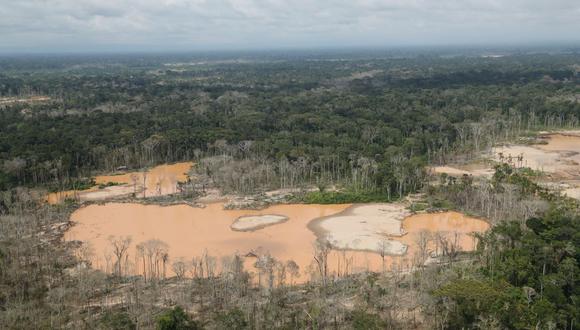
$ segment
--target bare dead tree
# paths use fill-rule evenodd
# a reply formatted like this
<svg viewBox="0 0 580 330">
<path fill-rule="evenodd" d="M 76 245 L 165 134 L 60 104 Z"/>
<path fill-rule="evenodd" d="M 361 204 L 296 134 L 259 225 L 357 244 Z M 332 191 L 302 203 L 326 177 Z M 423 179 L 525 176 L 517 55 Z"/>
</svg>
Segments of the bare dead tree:
<svg viewBox="0 0 580 330">
<path fill-rule="evenodd" d="M 130 175 L 130 180 L 133 186 L 133 193 L 135 197 L 137 194 L 137 188 L 138 176 L 134 173 Z"/>
<path fill-rule="evenodd" d="M 275 275 L 274 272 L 274 268 L 276 265 L 276 259 L 272 257 L 269 253 L 264 253 L 266 254 L 259 255 L 257 260 L 254 266 L 259 270 L 259 281 L 261 286 L 262 274 L 264 274 L 268 282 L 267 288 L 270 290 L 273 288 Z"/>
<path fill-rule="evenodd" d="M 382 271 L 384 274 L 385 270 L 385 258 L 388 252 L 390 245 L 390 244 L 386 238 L 382 238 L 377 244 L 377 249 L 382 259 Z"/>
<path fill-rule="evenodd" d="M 431 233 L 425 230 L 422 230 L 415 239 L 415 241 L 417 245 L 418 250 L 418 254 L 416 262 L 416 266 L 423 266 L 428 256 L 428 250 L 429 244 L 431 240 Z"/>
<path fill-rule="evenodd" d="M 320 242 L 322 241 L 317 240 L 314 245 L 314 259 L 316 263 L 318 271 L 322 281 L 322 282 L 325 287 L 327 283 L 328 267 L 328 255 L 331 249 L 330 243 L 326 241 Z"/>
<path fill-rule="evenodd" d="M 286 268 L 290 277 L 290 285 L 293 285 L 294 283 L 294 279 L 300 277 L 300 268 L 296 262 L 292 260 L 288 260 L 286 264 Z"/>
<path fill-rule="evenodd" d="M 143 182 L 143 198 L 147 197 L 146 196 L 147 188 L 146 182 L 147 178 L 147 169 L 144 169 L 143 172 L 142 176 Z"/>
<path fill-rule="evenodd" d="M 283 287 L 285 284 L 287 273 L 286 264 L 278 261 L 275 266 L 276 273 L 277 285 L 279 287 Z"/>
<path fill-rule="evenodd" d="M 113 252 L 116 258 L 115 268 L 115 274 L 118 276 L 122 276 L 122 266 L 125 255 L 130 246 L 131 242 L 131 237 L 118 237 L 110 236 L 108 241 L 112 244 Z"/>
<path fill-rule="evenodd" d="M 166 266 L 169 260 L 169 254 L 166 252 L 168 251 L 163 251 L 163 253 L 161 255 L 161 259 L 163 267 L 163 279 L 167 278 L 166 277 Z"/>
<path fill-rule="evenodd" d="M 140 258 L 142 262 L 143 271 L 144 281 L 147 282 L 147 276 L 146 257 L 146 252 L 145 248 L 144 243 L 139 243 L 136 247 L 137 254 L 137 258 Z"/>
<path fill-rule="evenodd" d="M 146 262 L 143 263 L 147 270 L 146 272 L 149 274 L 149 278 L 152 280 L 160 279 L 162 275 L 161 268 L 164 267 L 169 258 L 168 253 L 168 245 L 164 242 L 160 240 L 156 239 L 152 239 L 142 243 L 142 252 L 144 257 L 146 256 Z"/>
<path fill-rule="evenodd" d="M 181 258 L 176 261 L 172 263 L 172 269 L 178 279 L 183 279 L 190 268 L 191 265 L 187 263 L 182 259 L 184 258 Z"/>
<path fill-rule="evenodd" d="M 443 256 L 448 258 L 450 264 L 453 264 L 457 256 L 460 251 L 459 240 L 460 234 L 457 232 L 453 232 L 450 237 L 444 233 L 438 233 L 436 237 L 438 241 L 441 248 L 442 248 Z"/>
</svg>

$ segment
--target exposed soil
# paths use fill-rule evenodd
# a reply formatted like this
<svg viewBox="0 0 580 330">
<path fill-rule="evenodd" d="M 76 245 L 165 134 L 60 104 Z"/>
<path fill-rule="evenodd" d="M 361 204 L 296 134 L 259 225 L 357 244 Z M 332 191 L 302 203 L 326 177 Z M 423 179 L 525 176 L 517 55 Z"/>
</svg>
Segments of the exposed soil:
<svg viewBox="0 0 580 330">
<path fill-rule="evenodd" d="M 66 199 L 74 199 L 82 202 L 91 201 L 100 201 L 126 197 L 134 193 L 136 197 L 149 197 L 169 195 L 178 192 L 176 183 L 185 181 L 189 178 L 187 174 L 193 165 L 193 162 L 181 162 L 183 163 L 168 164 L 157 166 L 149 170 L 140 172 L 129 172 L 116 175 L 104 175 L 95 177 L 95 182 L 97 185 L 86 190 L 72 190 L 52 193 L 47 196 L 47 202 L 51 204 L 56 204 L 61 203 Z M 113 183 L 118 184 L 100 189 L 98 185 L 108 185 L 108 183 Z"/>
<path fill-rule="evenodd" d="M 384 252 L 390 255 L 403 255 L 408 247 L 401 242 L 393 239 L 393 237 L 399 237 L 403 235 L 402 226 L 402 221 L 411 214 L 404 205 L 395 203 L 388 204 L 383 203 L 381 204 L 355 205 L 342 213 L 314 221 L 309 225 L 310 229 L 316 233 L 318 237 L 329 242 L 333 248 L 340 250 L 353 250 L 379 252 Z"/>
<path fill-rule="evenodd" d="M 540 184 L 548 186 L 561 187 L 563 193 L 572 198 L 580 198 L 580 131 L 563 131 L 555 133 L 545 132 L 540 134 L 539 139 L 541 143 L 530 145 L 511 145 L 499 146 L 492 149 L 491 160 L 498 163 L 502 162 L 511 164 L 516 167 L 527 167 L 543 174 L 538 180 Z M 481 176 L 491 177 L 494 171 L 491 165 L 487 166 L 481 162 L 476 164 L 440 166 L 430 168 L 434 174 L 445 173 L 452 176 L 460 177 L 466 174 L 476 177 Z"/>
</svg>

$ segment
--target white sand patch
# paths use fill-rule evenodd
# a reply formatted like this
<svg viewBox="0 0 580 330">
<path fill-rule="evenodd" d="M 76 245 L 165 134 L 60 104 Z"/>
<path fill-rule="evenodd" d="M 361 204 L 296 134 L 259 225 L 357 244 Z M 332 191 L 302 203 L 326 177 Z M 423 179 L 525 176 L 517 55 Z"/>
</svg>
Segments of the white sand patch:
<svg viewBox="0 0 580 330">
<path fill-rule="evenodd" d="M 578 130 L 565 130 L 563 131 L 559 131 L 552 133 L 547 133 L 550 134 L 556 134 L 567 135 L 571 136 L 580 137 L 580 131 Z"/>
<path fill-rule="evenodd" d="M 116 186 L 112 186 L 97 190 L 83 192 L 79 192 L 78 195 L 80 201 L 97 201 L 115 198 L 126 197 L 130 195 L 135 192 L 135 187 L 127 185 L 120 185 Z M 141 189 L 137 189 L 137 193 L 141 191 Z"/>
<path fill-rule="evenodd" d="M 240 217 L 233 222 L 230 228 L 235 231 L 252 231 L 260 229 L 269 226 L 281 223 L 287 221 L 289 217 L 278 215 L 256 215 L 252 216 L 244 216 Z"/>
<path fill-rule="evenodd" d="M 448 166 L 438 166 L 434 167 L 431 167 L 431 171 L 437 174 L 442 174 L 444 173 L 453 176 L 457 176 L 470 175 L 471 173 L 467 171 L 459 169 L 454 167 Z"/>
<path fill-rule="evenodd" d="M 534 170 L 552 173 L 557 171 L 561 165 L 559 153 L 554 152 L 550 152 L 533 147 L 517 145 L 512 145 L 510 146 L 505 146 L 493 148 L 494 160 L 502 162 L 509 162 L 510 158 L 512 164 L 518 167 L 528 167 Z M 518 157 L 522 157 L 519 162 Z"/>
<path fill-rule="evenodd" d="M 341 214 L 321 219 L 312 224 L 311 228 L 319 237 L 324 239 L 330 243 L 334 249 L 349 250 L 371 251 L 380 253 L 382 249 L 386 254 L 395 255 L 403 255 L 407 249 L 406 245 L 389 237 L 405 235 L 402 229 L 402 221 L 411 214 L 403 204 L 371 204 L 354 206 Z"/>
<path fill-rule="evenodd" d="M 119 185 L 117 186 L 111 186 L 101 189 L 97 186 L 95 186 L 85 190 L 77 191 L 72 190 L 52 193 L 48 194 L 46 199 L 49 204 L 58 204 L 67 199 L 75 200 L 80 202 L 101 201 L 111 199 L 127 197 L 136 191 L 138 194 L 143 189 L 139 187 L 135 191 L 135 186 L 125 185 Z"/>
<path fill-rule="evenodd" d="M 477 164 L 471 164 L 464 166 L 438 166 L 430 167 L 431 173 L 436 174 L 442 174 L 444 173 L 456 177 L 461 177 L 465 175 L 470 175 L 474 177 L 490 177 L 494 175 L 494 171 L 489 165 Z"/>
<path fill-rule="evenodd" d="M 572 187 L 570 188 L 564 189 L 562 193 L 567 196 L 571 198 L 578 199 L 580 200 L 580 187 Z"/>
<path fill-rule="evenodd" d="M 512 146 L 498 147 L 493 149 L 495 160 L 502 161 L 499 154 L 502 153 L 503 162 L 507 162 L 517 167 L 528 167 L 534 170 L 545 172 L 551 175 L 555 175 L 561 180 L 575 180 L 580 178 L 580 137 L 570 134 L 565 135 L 561 134 L 552 134 L 544 137 L 548 143 L 531 146 Z"/>
</svg>

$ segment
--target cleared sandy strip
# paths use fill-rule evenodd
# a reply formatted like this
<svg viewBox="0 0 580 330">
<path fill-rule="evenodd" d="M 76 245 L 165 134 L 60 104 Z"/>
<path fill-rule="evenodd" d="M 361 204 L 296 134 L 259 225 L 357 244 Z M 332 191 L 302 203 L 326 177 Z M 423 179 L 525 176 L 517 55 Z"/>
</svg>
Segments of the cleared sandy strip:
<svg viewBox="0 0 580 330">
<path fill-rule="evenodd" d="M 572 134 L 553 134 L 545 136 L 547 144 L 531 146 L 517 146 L 517 145 L 494 148 L 495 159 L 499 161 L 499 153 L 501 152 L 505 161 L 511 156 L 513 165 L 527 167 L 548 173 L 557 175 L 560 179 L 567 180 L 574 180 L 580 177 L 580 137 Z M 524 156 L 521 162 L 517 160 L 517 156 Z"/>
<path fill-rule="evenodd" d="M 121 185 L 115 186 L 108 187 L 94 191 L 80 192 L 78 195 L 80 201 L 96 201 L 109 199 L 114 198 L 126 197 L 135 192 L 135 187 L 126 185 Z M 136 191 L 139 192 L 139 190 Z"/>
<path fill-rule="evenodd" d="M 182 162 L 180 163 L 159 165 L 148 170 L 146 174 L 137 171 L 125 173 L 117 175 L 104 175 L 95 177 L 96 184 L 105 184 L 109 182 L 113 182 L 121 184 L 126 184 L 130 186 L 136 185 L 141 188 L 145 188 L 145 197 L 173 194 L 177 192 L 177 182 L 186 181 L 188 176 L 187 174 L 193 165 L 193 162 Z"/>
<path fill-rule="evenodd" d="M 513 164 L 524 167 L 528 167 L 534 170 L 546 172 L 556 172 L 561 164 L 559 161 L 560 155 L 555 152 L 548 152 L 535 147 L 515 145 L 506 146 L 493 148 L 494 160 L 499 161 L 505 161 L 511 157 Z M 520 165 L 518 162 L 517 157 L 521 155 L 524 157 Z M 500 159 L 500 154 L 503 155 L 503 159 Z"/>
<path fill-rule="evenodd" d="M 436 166 L 430 167 L 431 173 L 438 174 L 442 174 L 444 173 L 456 177 L 461 177 L 465 175 L 470 175 L 476 177 L 490 177 L 494 175 L 494 171 L 489 165 L 477 164 L 472 164 L 459 167 L 451 166 Z"/>
<path fill-rule="evenodd" d="M 280 215 L 256 215 L 254 216 L 243 216 L 238 218 L 234 221 L 230 227 L 235 231 L 253 231 L 284 222 L 288 220 L 288 217 Z"/>
<path fill-rule="evenodd" d="M 549 132 L 544 135 L 547 135 L 551 136 L 558 135 L 571 136 L 576 137 L 580 137 L 580 130 L 566 130 L 564 131 L 560 131 L 553 133 L 549 133 Z"/>
<path fill-rule="evenodd" d="M 575 187 L 577 188 L 570 188 L 563 191 L 563 194 L 571 198 L 578 199 L 580 199 L 580 187 Z"/>
<path fill-rule="evenodd" d="M 459 169 L 454 167 L 448 166 L 438 166 L 434 167 L 431 167 L 431 171 L 437 174 L 442 174 L 444 173 L 453 176 L 457 176 L 470 175 L 471 173 L 467 171 Z"/>
<path fill-rule="evenodd" d="M 75 199 L 79 201 L 98 201 L 126 197 L 133 193 L 137 193 L 135 197 L 146 197 L 167 195 L 177 192 L 177 183 L 186 181 L 188 177 L 187 173 L 194 164 L 191 162 L 181 162 L 183 163 L 167 164 L 157 166 L 147 171 L 145 175 L 143 172 L 132 172 L 116 175 L 104 175 L 95 177 L 95 183 L 99 185 L 111 182 L 118 184 L 117 186 L 111 186 L 101 189 L 97 186 L 91 187 L 90 189 L 79 191 L 72 190 L 68 191 L 63 191 L 49 194 L 46 199 L 48 203 L 53 204 L 61 203 L 66 199 Z"/>
<path fill-rule="evenodd" d="M 99 201 L 126 197 L 136 192 L 137 193 L 142 192 L 142 188 L 128 185 L 111 186 L 100 189 L 98 186 L 92 187 L 86 190 L 76 191 L 72 190 L 52 193 L 49 194 L 46 199 L 49 204 L 56 204 L 61 203 L 66 199 L 73 199 L 81 202 L 92 201 Z"/>
<path fill-rule="evenodd" d="M 580 131 L 562 131 L 564 132 L 552 133 L 545 132 L 541 133 L 541 138 L 545 140 L 546 144 L 528 145 L 511 145 L 499 146 L 492 149 L 492 160 L 499 162 L 509 162 L 518 167 L 528 167 L 532 169 L 552 174 L 557 173 L 562 177 L 568 179 L 576 177 L 580 175 Z M 458 177 L 467 175 L 491 177 L 494 172 L 491 164 L 468 164 L 470 165 L 436 166 L 430 168 L 431 172 L 437 174 L 445 173 L 449 175 Z M 522 157 L 520 161 L 517 157 Z"/>
<path fill-rule="evenodd" d="M 399 237 L 405 234 L 402 228 L 402 221 L 411 214 L 404 205 L 394 203 L 392 204 L 380 204 L 358 205 L 352 207 L 339 214 L 319 219 L 314 221 L 309 224 L 309 228 L 316 234 L 319 239 L 329 242 L 332 248 L 340 250 L 370 251 L 379 253 L 383 252 L 390 255 L 404 255 L 407 249 L 406 245 L 396 240 L 391 237 Z"/>
</svg>

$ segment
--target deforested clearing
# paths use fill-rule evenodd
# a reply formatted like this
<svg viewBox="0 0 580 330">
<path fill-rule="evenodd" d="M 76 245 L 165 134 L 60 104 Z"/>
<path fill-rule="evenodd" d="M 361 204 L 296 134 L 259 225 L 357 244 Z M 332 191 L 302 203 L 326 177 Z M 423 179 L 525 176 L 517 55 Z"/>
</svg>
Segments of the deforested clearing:
<svg viewBox="0 0 580 330">
<path fill-rule="evenodd" d="M 86 190 L 72 190 L 56 192 L 48 194 L 46 198 L 47 202 L 51 204 L 56 204 L 61 203 L 66 199 L 73 199 L 81 202 L 94 201 L 99 201 L 129 196 L 133 194 L 136 197 L 149 197 L 160 196 L 177 193 L 178 191 L 178 182 L 185 182 L 188 178 L 188 173 L 194 163 L 190 162 L 181 162 L 173 164 L 165 164 L 141 171 L 135 171 L 124 173 L 109 175 L 102 175 L 96 176 L 94 180 L 96 185 Z"/>
</svg>

